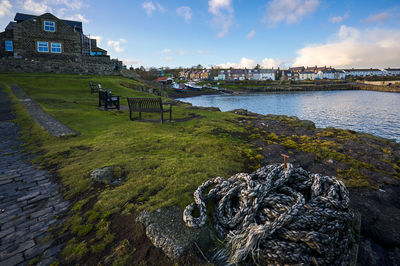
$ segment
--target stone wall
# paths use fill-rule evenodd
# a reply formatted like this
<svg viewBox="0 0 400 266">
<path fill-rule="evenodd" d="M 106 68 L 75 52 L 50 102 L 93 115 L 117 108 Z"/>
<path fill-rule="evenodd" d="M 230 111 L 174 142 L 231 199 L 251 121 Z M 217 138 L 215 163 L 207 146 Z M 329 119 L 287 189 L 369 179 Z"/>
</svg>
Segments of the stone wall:
<svg viewBox="0 0 400 266">
<path fill-rule="evenodd" d="M 62 52 L 59 54 L 52 54 L 52 56 L 81 56 L 81 37 L 80 32 L 76 31 L 70 26 L 57 18 L 51 14 L 47 13 L 46 14 L 24 21 L 15 25 L 13 29 L 14 52 L 21 56 L 30 58 L 34 57 L 50 55 L 50 42 L 61 43 L 61 48 Z M 37 51 L 37 41 L 48 42 L 49 44 L 49 53 L 41 53 Z M 55 32 L 44 31 L 44 20 L 55 22 Z"/>
<path fill-rule="evenodd" d="M 5 58 L 7 57 L 0 58 L 0 72 L 20 72 L 33 73 L 37 72 L 42 73 L 54 73 L 77 74 L 113 75 L 119 75 L 121 70 L 122 62 L 117 60 L 110 60 L 108 56 L 98 57 L 83 56 L 73 59 L 54 59 L 50 60 L 46 59 L 38 59 L 10 58 Z"/>
</svg>

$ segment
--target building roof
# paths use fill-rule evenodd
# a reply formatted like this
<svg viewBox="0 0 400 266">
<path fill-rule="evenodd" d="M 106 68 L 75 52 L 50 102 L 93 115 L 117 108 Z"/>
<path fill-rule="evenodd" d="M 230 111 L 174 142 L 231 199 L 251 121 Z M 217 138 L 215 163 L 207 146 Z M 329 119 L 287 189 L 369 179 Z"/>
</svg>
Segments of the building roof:
<svg viewBox="0 0 400 266">
<path fill-rule="evenodd" d="M 383 70 L 390 71 L 400 71 L 400 68 L 387 68 Z"/>
<path fill-rule="evenodd" d="M 289 70 L 292 71 L 303 71 L 305 69 L 304 66 L 300 66 L 302 67 L 290 67 Z"/>
<path fill-rule="evenodd" d="M 14 26 L 14 25 L 18 24 L 15 22 L 11 22 L 6 26 L 5 30 L 12 30 Z"/>
<path fill-rule="evenodd" d="M 39 16 L 33 15 L 20 13 L 16 13 L 14 20 L 18 23 L 23 21 L 31 19 L 32 18 L 37 17 Z M 59 19 L 64 22 L 70 26 L 74 28 L 78 28 L 82 29 L 82 22 L 77 21 L 65 20 Z"/>
<path fill-rule="evenodd" d="M 173 79 L 170 77 L 160 77 L 159 78 L 158 77 L 156 81 L 158 82 L 161 82 L 171 80 Z"/>
<path fill-rule="evenodd" d="M 316 74 L 312 71 L 302 71 L 304 72 L 300 72 L 300 74 Z"/>
<path fill-rule="evenodd" d="M 261 69 L 260 68 L 259 73 L 273 73 L 276 71 L 273 69 Z"/>
<path fill-rule="evenodd" d="M 353 69 L 343 69 L 346 71 L 360 72 L 361 71 L 365 72 L 372 71 L 382 71 L 379 69 L 371 69 L 373 68 L 369 69 L 357 69 L 351 68 Z"/>
<path fill-rule="evenodd" d="M 231 72 L 232 75 L 241 75 L 246 74 L 247 71 L 244 69 L 232 69 Z"/>
</svg>

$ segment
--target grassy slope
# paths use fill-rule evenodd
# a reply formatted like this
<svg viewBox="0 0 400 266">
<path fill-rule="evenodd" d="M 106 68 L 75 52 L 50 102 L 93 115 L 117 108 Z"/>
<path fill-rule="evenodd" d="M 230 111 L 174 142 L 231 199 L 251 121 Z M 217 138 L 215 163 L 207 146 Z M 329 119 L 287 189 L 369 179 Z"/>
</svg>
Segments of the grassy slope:
<svg viewBox="0 0 400 266">
<path fill-rule="evenodd" d="M 153 96 L 120 86 L 121 82 L 139 85 L 134 81 L 119 77 L 102 77 L 67 75 L 29 74 L 0 74 L 0 85 L 10 92 L 10 84 L 18 84 L 49 113 L 80 134 L 76 137 L 60 138 L 51 137 L 36 123 L 27 114 L 20 104 L 16 105 L 17 121 L 22 127 L 24 138 L 31 144 L 30 149 L 34 152 L 40 152 L 37 162 L 54 170 L 62 179 L 65 197 L 75 202 L 72 214 L 61 231 L 72 232 L 72 239 L 64 250 L 63 255 L 66 261 L 78 261 L 88 253 L 90 248 L 92 253 L 104 253 L 105 246 L 115 238 L 109 227 L 111 214 L 129 213 L 143 209 L 156 209 L 164 206 L 177 205 L 183 207 L 192 201 L 192 194 L 199 184 L 215 176 L 228 177 L 234 173 L 245 170 L 245 158 L 249 148 L 248 144 L 231 136 L 213 133 L 221 131 L 231 131 L 240 132 L 245 130 L 230 122 L 236 115 L 229 113 L 213 112 L 195 109 L 183 105 L 173 107 L 173 115 L 174 119 L 189 117 L 196 113 L 199 117 L 183 122 L 166 123 L 130 121 L 127 110 L 103 112 L 97 109 L 97 95 L 90 95 L 88 81 L 102 84 L 104 88 L 112 88 L 113 94 L 134 97 Z M 90 178 L 90 174 L 94 169 L 111 165 L 118 166 L 116 175 L 124 177 L 126 181 L 118 187 L 95 185 Z M 159 119 L 160 114 L 143 114 L 148 119 Z M 122 104 L 126 104 L 126 99 L 122 98 Z"/>
<path fill-rule="evenodd" d="M 46 152 L 37 161 L 56 166 L 67 188 L 67 197 L 71 198 L 89 189 L 92 183 L 89 177 L 90 172 L 97 168 L 109 165 L 120 165 L 126 174 L 127 182 L 122 186 L 102 192 L 98 204 L 108 209 L 121 207 L 134 198 L 140 196 L 140 200 L 145 202 L 144 207 L 158 208 L 167 205 L 177 204 L 183 206 L 190 202 L 192 191 L 202 182 L 211 177 L 219 175 L 226 177 L 244 168 L 240 146 L 247 146 L 230 137 L 216 136 L 213 131 L 219 129 L 241 131 L 232 123 L 225 123 L 234 115 L 227 113 L 220 113 L 190 109 L 183 106 L 173 107 L 173 118 L 187 118 L 191 112 L 203 116 L 184 122 L 168 123 L 129 121 L 127 110 L 103 112 L 97 109 L 97 95 L 90 95 L 87 82 L 91 80 L 102 84 L 106 88 L 111 87 L 115 95 L 138 97 L 150 95 L 119 86 L 120 82 L 136 83 L 120 77 L 104 77 L 53 75 L 16 75 L 12 76 L 0 75 L 0 81 L 3 86 L 7 84 L 17 84 L 24 88 L 30 96 L 38 102 L 46 112 L 56 117 L 68 126 L 81 134 L 76 138 L 52 138 L 36 126 L 36 130 L 30 132 L 28 141 L 41 143 L 40 149 Z M 22 125 L 29 132 L 34 123 L 26 123 L 28 119 L 25 115 Z M 146 118 L 159 119 L 159 114 L 144 114 Z M 127 100 L 122 99 L 123 105 Z"/>
</svg>

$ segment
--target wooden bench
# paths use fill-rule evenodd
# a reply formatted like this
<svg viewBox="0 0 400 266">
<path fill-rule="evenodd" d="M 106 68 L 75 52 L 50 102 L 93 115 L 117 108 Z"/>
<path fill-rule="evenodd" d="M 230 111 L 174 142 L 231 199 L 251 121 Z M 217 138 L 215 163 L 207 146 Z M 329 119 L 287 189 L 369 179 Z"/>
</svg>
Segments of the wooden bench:
<svg viewBox="0 0 400 266">
<path fill-rule="evenodd" d="M 98 90 L 102 89 L 102 88 L 101 84 L 97 84 L 97 86 L 94 85 L 92 81 L 89 81 L 90 90 L 91 94 L 98 92 Z"/>
<path fill-rule="evenodd" d="M 139 112 L 139 118 L 141 121 L 141 114 L 142 112 L 146 112 L 161 113 L 161 121 L 163 124 L 164 118 L 164 112 L 169 112 L 170 114 L 169 120 L 171 121 L 172 119 L 172 106 L 170 103 L 168 109 L 164 109 L 163 106 L 162 99 L 160 98 L 130 98 L 128 97 L 127 99 L 129 107 L 129 116 L 130 120 L 133 120 L 132 116 L 132 112 Z"/>
<path fill-rule="evenodd" d="M 99 89 L 98 92 L 99 98 L 99 102 L 98 106 L 100 107 L 104 105 L 104 109 L 106 110 L 111 109 L 120 109 L 120 96 L 112 95 L 111 91 L 110 89 L 106 90 Z"/>
</svg>

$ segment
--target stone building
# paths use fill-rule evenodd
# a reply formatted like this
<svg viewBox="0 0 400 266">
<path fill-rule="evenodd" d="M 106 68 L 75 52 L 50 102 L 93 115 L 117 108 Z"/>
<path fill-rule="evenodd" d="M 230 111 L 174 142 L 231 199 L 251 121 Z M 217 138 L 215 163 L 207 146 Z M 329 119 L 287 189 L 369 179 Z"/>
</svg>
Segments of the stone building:
<svg viewBox="0 0 400 266">
<path fill-rule="evenodd" d="M 0 32 L 0 71 L 41 72 L 75 73 L 76 64 L 79 64 L 79 73 L 83 73 L 114 74 L 110 72 L 122 70 L 122 62 L 115 60 L 110 60 L 107 51 L 98 47 L 95 39 L 91 39 L 83 33 L 82 22 L 77 21 L 63 20 L 58 18 L 50 13 L 46 13 L 38 16 L 19 13 L 16 13 L 14 20 L 7 25 L 4 32 Z M 35 64 L 36 68 L 32 71 L 28 70 L 33 64 L 20 61 L 18 59 L 30 62 L 41 62 Z M 43 69 L 39 68 L 42 63 Z M 14 65 L 18 69 L 13 69 Z"/>
</svg>

